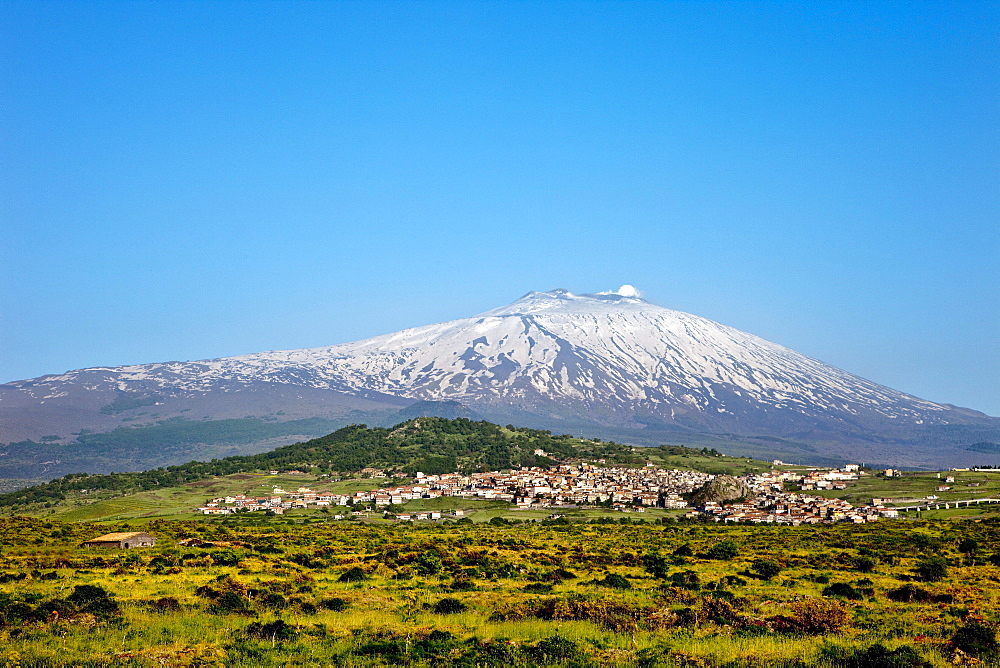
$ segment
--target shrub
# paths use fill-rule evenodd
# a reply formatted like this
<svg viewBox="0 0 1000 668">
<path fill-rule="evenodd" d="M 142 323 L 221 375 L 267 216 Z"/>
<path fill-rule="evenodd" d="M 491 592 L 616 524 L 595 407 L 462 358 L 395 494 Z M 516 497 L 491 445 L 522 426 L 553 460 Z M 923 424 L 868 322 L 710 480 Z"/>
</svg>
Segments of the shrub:
<svg viewBox="0 0 1000 668">
<path fill-rule="evenodd" d="M 405 639 L 397 637 L 390 637 L 388 638 L 377 638 L 360 645 L 357 650 L 357 653 L 363 656 L 368 655 L 373 655 L 381 657 L 384 665 L 402 665 L 406 655 L 408 642 Z"/>
<path fill-rule="evenodd" d="M 230 550 L 215 552 L 209 555 L 215 565 L 222 566 L 238 566 L 240 561 L 240 556 Z"/>
<path fill-rule="evenodd" d="M 947 577 L 948 571 L 948 563 L 946 559 L 939 557 L 931 557 L 916 563 L 915 572 L 919 579 L 926 582 L 934 582 L 942 580 Z"/>
<path fill-rule="evenodd" d="M 324 599 L 318 604 L 322 608 L 336 612 L 340 612 L 346 610 L 349 605 L 347 601 L 339 597 L 332 597 L 334 598 Z"/>
<path fill-rule="evenodd" d="M 448 586 L 448 590 L 457 592 L 462 591 L 472 591 L 476 589 L 476 583 L 468 573 L 463 572 L 458 574 Z"/>
<path fill-rule="evenodd" d="M 853 563 L 855 570 L 865 573 L 870 573 L 875 569 L 877 562 L 874 558 L 867 556 L 859 556 L 854 559 Z"/>
<path fill-rule="evenodd" d="M 685 557 L 689 557 L 694 555 L 694 552 L 690 545 L 691 544 L 683 544 L 674 550 L 673 554 L 676 556 Z"/>
<path fill-rule="evenodd" d="M 519 647 L 501 640 L 481 640 L 472 646 L 466 655 L 472 665 L 479 666 L 517 666 L 524 665 L 524 660 Z"/>
<path fill-rule="evenodd" d="M 163 568 L 171 566 L 175 563 L 173 559 L 167 556 L 163 555 L 159 555 L 150 560 L 149 566 L 153 568 Z"/>
<path fill-rule="evenodd" d="M 292 639 L 297 635 L 295 629 L 282 620 L 278 619 L 268 623 L 253 622 L 244 629 L 245 636 L 252 638 L 275 641 L 280 641 Z"/>
<path fill-rule="evenodd" d="M 454 657 L 452 652 L 460 651 L 461 644 L 449 631 L 434 629 L 429 634 L 415 637 L 409 647 L 408 657 L 410 661 L 403 661 L 408 664 L 414 660 L 422 665 L 452 665 Z"/>
<path fill-rule="evenodd" d="M 964 554 L 975 554 L 979 548 L 979 544 L 976 540 L 969 538 L 964 538 L 958 544 L 958 551 Z"/>
<path fill-rule="evenodd" d="M 662 579 L 666 577 L 669 566 L 668 560 L 656 552 L 647 554 L 642 557 L 642 562 L 645 570 L 653 577 L 657 579 Z"/>
<path fill-rule="evenodd" d="M 618 574 L 610 573 L 602 580 L 596 581 L 596 584 L 615 589 L 630 589 L 632 585 L 626 578 Z"/>
<path fill-rule="evenodd" d="M 761 558 L 754 561 L 751 566 L 751 570 L 759 577 L 764 580 L 770 580 L 781 572 L 782 568 L 777 562 L 770 560 Z"/>
<path fill-rule="evenodd" d="M 728 575 L 721 578 L 719 582 L 726 585 L 731 586 L 736 586 L 741 587 L 746 585 L 746 581 L 740 577 L 736 575 Z"/>
<path fill-rule="evenodd" d="M 211 611 L 218 613 L 239 613 L 248 612 L 248 601 L 237 593 L 232 591 L 228 591 L 221 594 L 215 601 Z"/>
<path fill-rule="evenodd" d="M 970 622 L 958 628 L 951 641 L 954 647 L 975 656 L 995 653 L 998 648 L 995 630 L 978 622 Z"/>
<path fill-rule="evenodd" d="M 21 624 L 27 621 L 38 621 L 38 614 L 35 608 L 21 601 L 5 603 L 0 609 L 0 626 L 7 624 L 12 625 Z"/>
<path fill-rule="evenodd" d="M 930 601 L 934 598 L 930 592 L 913 584 L 907 584 L 895 589 L 886 592 L 886 597 L 893 601 L 900 602 L 925 602 Z"/>
<path fill-rule="evenodd" d="M 792 614 L 789 620 L 793 628 L 803 633 L 814 634 L 836 633 L 840 631 L 848 621 L 850 611 L 841 601 L 809 598 L 790 603 Z"/>
<path fill-rule="evenodd" d="M 264 607 L 275 610 L 279 610 L 287 607 L 287 600 L 281 595 L 273 592 L 267 594 L 261 599 L 260 604 Z"/>
<path fill-rule="evenodd" d="M 578 577 L 572 572 L 562 568 L 557 568 L 547 575 L 546 579 L 551 581 L 562 580 L 575 579 Z"/>
<path fill-rule="evenodd" d="M 822 654 L 837 668 L 920 668 L 931 665 L 922 658 L 918 651 L 909 645 L 902 645 L 891 651 L 879 643 L 866 648 L 849 650 L 837 647 L 824 648 Z"/>
<path fill-rule="evenodd" d="M 432 607 L 432 611 L 438 614 L 454 614 L 464 612 L 468 608 L 461 600 L 453 598 L 443 598 L 436 602 Z"/>
<path fill-rule="evenodd" d="M 701 588 L 700 579 L 696 571 L 689 570 L 677 572 L 671 575 L 668 581 L 672 586 L 678 587 L 692 591 L 697 591 Z"/>
<path fill-rule="evenodd" d="M 181 606 L 178 600 L 173 597 L 163 597 L 156 600 L 152 603 L 152 609 L 158 612 L 167 612 L 180 610 Z"/>
<path fill-rule="evenodd" d="M 112 595 L 101 587 L 94 585 L 76 585 L 73 592 L 67 597 L 67 601 L 73 604 L 82 612 L 94 614 L 97 618 L 107 618 L 117 616 L 120 610 Z"/>
<path fill-rule="evenodd" d="M 575 642 L 566 638 L 557 635 L 540 640 L 531 650 L 532 654 L 542 663 L 560 662 L 577 657 L 582 653 Z"/>
<path fill-rule="evenodd" d="M 738 547 L 734 541 L 730 540 L 725 540 L 714 545 L 707 551 L 706 556 L 709 558 L 719 560 L 731 560 L 739 555 Z"/>
<path fill-rule="evenodd" d="M 53 614 L 65 618 L 78 611 L 78 608 L 72 603 L 67 600 L 57 598 L 45 602 L 39 605 L 37 611 L 39 617 L 51 618 Z"/>
<path fill-rule="evenodd" d="M 553 588 L 552 584 L 541 583 L 535 582 L 537 583 L 530 583 L 524 587 L 524 591 L 528 593 L 551 593 Z"/>
<path fill-rule="evenodd" d="M 723 597 L 710 596 L 701 599 L 699 606 L 696 612 L 698 618 L 701 619 L 711 620 L 720 625 L 732 625 L 736 626 L 743 625 L 746 621 L 743 615 L 738 612 L 733 602 Z"/>
<path fill-rule="evenodd" d="M 421 554 L 414 560 L 413 564 L 416 572 L 422 575 L 433 575 L 439 573 L 443 568 L 440 557 L 437 552 L 429 551 Z"/>
<path fill-rule="evenodd" d="M 195 595 L 200 597 L 214 600 L 218 598 L 221 594 L 220 592 L 213 588 L 207 585 L 202 585 L 195 590 Z"/>
<path fill-rule="evenodd" d="M 365 580 L 366 576 L 363 570 L 358 567 L 354 567 L 343 573 L 338 579 L 338 582 L 350 583 Z"/>
<path fill-rule="evenodd" d="M 822 591 L 822 596 L 827 596 L 840 597 L 855 600 L 863 599 L 863 595 L 849 583 L 838 582 L 825 587 Z"/>
<path fill-rule="evenodd" d="M 565 599 L 554 598 L 529 601 L 514 605 L 506 610 L 495 612 L 491 617 L 491 621 L 510 621 L 524 619 L 530 617 L 551 621 L 590 621 L 607 629 L 621 633 L 633 633 L 641 628 L 658 629 L 672 625 L 676 620 L 676 615 L 668 608 L 643 607 L 601 598 L 594 599 L 576 595 Z"/>
</svg>

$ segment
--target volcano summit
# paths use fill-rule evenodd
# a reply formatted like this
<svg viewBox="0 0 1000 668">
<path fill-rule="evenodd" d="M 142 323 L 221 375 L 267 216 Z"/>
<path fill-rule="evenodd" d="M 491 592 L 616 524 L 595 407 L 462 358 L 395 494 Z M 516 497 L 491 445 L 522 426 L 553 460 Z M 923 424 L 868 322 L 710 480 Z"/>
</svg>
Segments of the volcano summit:
<svg viewBox="0 0 1000 668">
<path fill-rule="evenodd" d="M 617 291 L 578 295 L 562 289 L 529 293 L 510 304 L 473 317 L 410 329 L 357 342 L 302 350 L 276 351 L 209 360 L 84 369 L 0 386 L 0 440 L 36 439 L 48 434 L 52 443 L 69 443 L 71 430 L 107 431 L 128 424 L 150 424 L 147 415 L 191 427 L 225 419 L 254 417 L 272 425 L 314 417 L 336 422 L 390 423 L 395 413 L 416 401 L 430 413 L 457 405 L 484 419 L 645 444 L 678 443 L 715 446 L 728 452 L 819 463 L 848 460 L 914 466 L 960 465 L 1000 459 L 1000 454 L 990 452 L 990 441 L 1000 442 L 1000 420 L 972 410 L 934 403 L 885 387 L 760 338 L 700 317 L 656 306 L 642 299 L 636 289 L 625 285 Z M 204 420 L 183 420 L 188 413 Z M 199 443 L 214 445 L 206 436 Z"/>
</svg>

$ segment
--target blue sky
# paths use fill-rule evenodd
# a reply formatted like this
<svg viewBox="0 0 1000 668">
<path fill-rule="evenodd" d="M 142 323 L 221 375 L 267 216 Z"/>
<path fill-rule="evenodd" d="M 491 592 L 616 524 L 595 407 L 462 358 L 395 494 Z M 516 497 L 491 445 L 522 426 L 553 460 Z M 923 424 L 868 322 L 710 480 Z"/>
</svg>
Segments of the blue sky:
<svg viewBox="0 0 1000 668">
<path fill-rule="evenodd" d="M 917 396 L 1000 413 L 1000 4 L 990 2 L 724 3 L 698 2 L 265 2 L 8 2 L 0 13 L 0 382 L 90 366 L 201 358 L 332 344 L 482 312 L 535 288 L 592 292 L 634 283 L 654 303 L 712 318 Z"/>
</svg>

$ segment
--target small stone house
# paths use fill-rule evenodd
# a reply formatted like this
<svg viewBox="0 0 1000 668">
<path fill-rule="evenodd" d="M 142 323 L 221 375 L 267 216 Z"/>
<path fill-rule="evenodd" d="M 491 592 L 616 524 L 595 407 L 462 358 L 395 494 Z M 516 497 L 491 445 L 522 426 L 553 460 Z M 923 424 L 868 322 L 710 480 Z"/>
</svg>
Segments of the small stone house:
<svg viewBox="0 0 1000 668">
<path fill-rule="evenodd" d="M 155 538 L 151 535 L 145 532 L 123 532 L 119 533 L 109 533 L 84 542 L 81 546 L 88 547 L 100 547 L 107 548 L 128 549 L 138 547 L 153 547 L 155 544 Z"/>
</svg>

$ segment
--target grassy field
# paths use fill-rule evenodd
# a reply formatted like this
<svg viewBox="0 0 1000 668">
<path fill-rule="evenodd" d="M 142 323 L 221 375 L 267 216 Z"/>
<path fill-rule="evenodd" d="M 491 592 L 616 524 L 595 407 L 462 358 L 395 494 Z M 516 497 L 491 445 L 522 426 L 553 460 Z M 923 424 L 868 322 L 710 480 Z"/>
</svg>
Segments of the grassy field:
<svg viewBox="0 0 1000 668">
<path fill-rule="evenodd" d="M 350 478 L 335 482 L 312 475 L 276 475 L 243 473 L 209 479 L 178 486 L 144 492 L 122 497 L 106 492 L 90 495 L 80 495 L 48 508 L 36 507 L 27 512 L 31 515 L 64 521 L 117 521 L 131 519 L 191 519 L 195 509 L 212 498 L 230 495 L 270 496 L 275 486 L 293 492 L 301 486 L 338 493 L 350 493 L 377 488 L 391 483 L 386 479 Z"/>
<path fill-rule="evenodd" d="M 823 491 L 816 493 L 823 496 L 842 498 L 856 505 L 870 504 L 872 498 L 889 498 L 893 500 L 891 505 L 913 505 L 930 502 L 925 498 L 933 494 L 939 497 L 934 503 L 943 503 L 976 498 L 1000 498 L 1000 471 L 992 472 L 956 471 L 930 472 L 911 472 L 907 471 L 898 477 L 886 478 L 879 475 L 866 475 L 849 485 L 848 489 L 834 492 Z M 952 488 L 947 491 L 936 491 L 940 485 L 947 485 Z M 945 483 L 946 476 L 954 476 L 956 480 L 952 483 Z"/>
<path fill-rule="evenodd" d="M 148 666 L 171 665 L 279 666 L 341 665 L 584 666 L 947 666 L 958 660 L 997 666 L 997 655 L 987 646 L 974 648 L 962 639 L 970 629 L 994 630 L 1000 619 L 1000 522 L 887 522 L 865 526 L 752 527 L 653 522 L 589 522 L 404 524 L 339 522 L 316 516 L 178 522 L 152 519 L 141 526 L 159 538 L 156 548 L 126 551 L 85 549 L 79 541 L 106 531 L 136 526 L 14 518 L 0 521 L 0 666 Z M 225 544 L 200 548 L 179 547 L 178 540 L 194 537 Z M 921 567 L 941 558 L 941 571 L 925 578 Z M 719 545 L 729 541 L 736 552 L 711 558 Z M 776 569 L 761 576 L 760 559 Z"/>
<path fill-rule="evenodd" d="M 994 518 L 1000 515 L 1000 506 L 992 505 L 977 507 L 978 506 L 944 509 L 938 509 L 923 511 L 914 514 L 920 519 L 936 520 L 943 519 L 968 519 L 979 520 L 989 518 Z"/>
<path fill-rule="evenodd" d="M 648 461 L 662 468 L 686 470 L 696 470 L 716 474 L 724 474 L 737 476 L 763 472 L 773 468 L 770 462 L 738 457 L 733 457 L 724 455 L 688 454 L 677 455 L 667 454 L 660 448 L 637 448 L 636 453 L 642 456 Z"/>
</svg>

